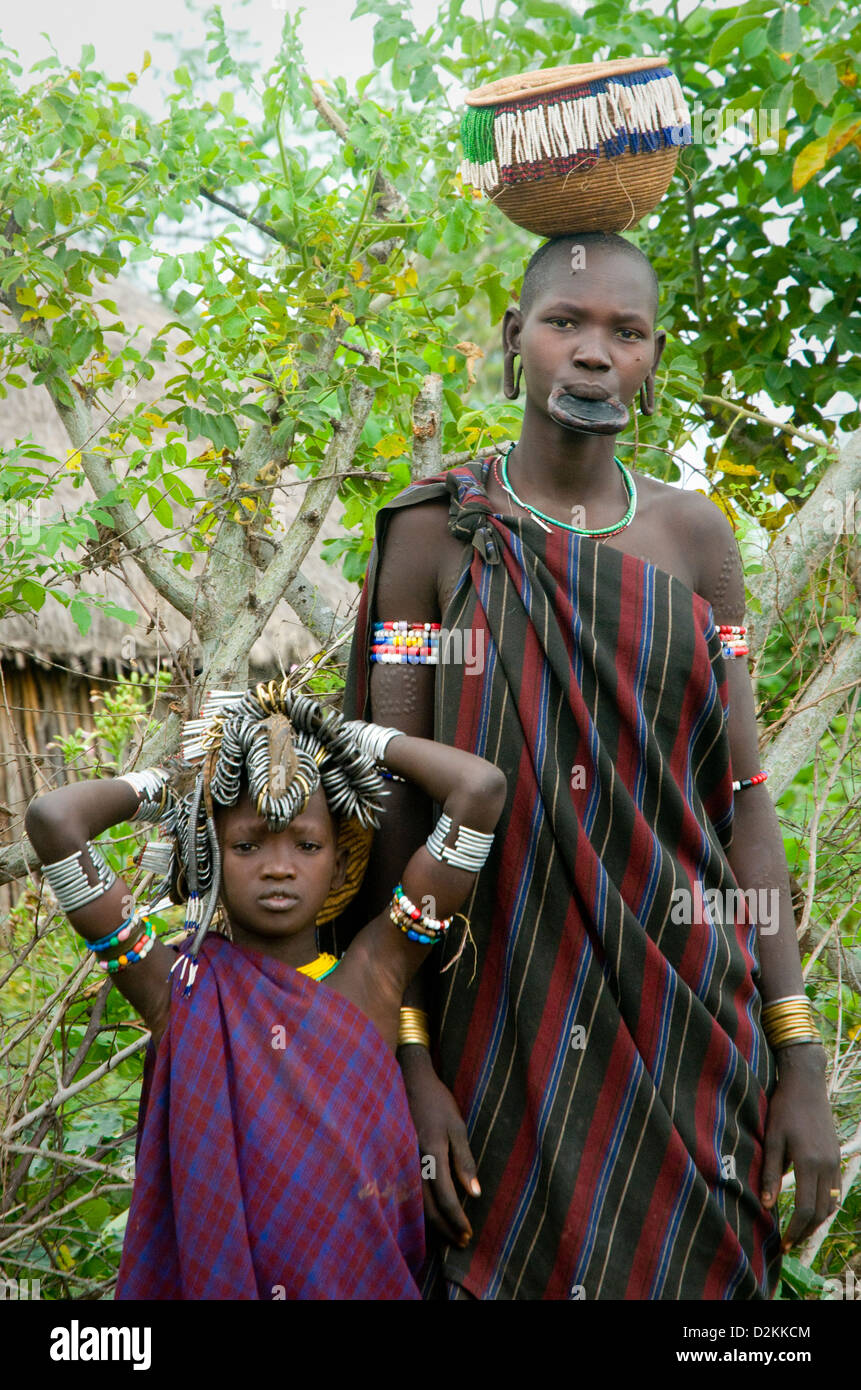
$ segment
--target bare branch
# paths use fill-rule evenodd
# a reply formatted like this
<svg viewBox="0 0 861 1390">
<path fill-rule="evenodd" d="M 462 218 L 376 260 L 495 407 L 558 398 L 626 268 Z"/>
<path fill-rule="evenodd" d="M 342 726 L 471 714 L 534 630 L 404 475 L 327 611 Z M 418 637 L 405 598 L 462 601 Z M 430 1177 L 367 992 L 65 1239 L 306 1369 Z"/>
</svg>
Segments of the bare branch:
<svg viewBox="0 0 861 1390">
<path fill-rule="evenodd" d="M 0 848 L 0 886 L 26 876 L 28 872 L 39 867 L 41 862 L 38 856 L 26 837 L 10 845 Z"/>
<path fill-rule="evenodd" d="M 301 565 L 319 531 L 338 489 L 340 473 L 352 460 L 375 397 L 375 389 L 357 380 L 350 391 L 348 412 L 344 418 L 333 422 L 333 431 L 320 472 L 309 484 L 298 512 L 283 543 L 278 549 L 261 577 L 255 594 L 249 593 L 242 608 L 210 659 L 205 679 L 207 685 L 233 684 L 247 668 L 248 654 L 277 604 L 296 579 Z M 379 353 L 373 365 L 379 366 Z"/>
<path fill-rule="evenodd" d="M 413 481 L 432 476 L 442 471 L 441 441 L 442 437 L 442 376 L 432 373 L 425 376 L 413 406 L 412 416 L 413 426 L 413 447 L 411 475 Z"/>
<path fill-rule="evenodd" d="M 193 609 L 195 584 L 177 569 L 137 516 L 129 502 L 104 503 L 119 531 L 123 532 L 127 548 L 136 550 L 133 558 L 150 581 L 178 611 L 188 618 Z M 106 458 L 88 451 L 87 447 L 94 434 L 91 411 L 77 396 L 74 384 L 66 372 L 56 369 L 44 384 L 69 440 L 80 457 L 82 469 L 97 498 L 103 499 L 120 486 L 120 479 L 116 476 Z M 23 307 L 17 302 L 14 284 L 0 298 L 23 332 Z M 27 335 L 41 346 L 50 350 L 51 340 L 44 325 L 27 324 Z M 60 397 L 54 382 L 62 383 L 72 404 L 68 406 Z"/>
<path fill-rule="evenodd" d="M 60 1086 L 51 1098 L 23 1116 L 15 1123 L 0 1134 L 0 1143 L 6 1143 L 22 1130 L 46 1114 L 53 1113 L 64 1103 L 90 1086 L 115 1069 L 131 1056 L 146 1046 L 150 1035 L 146 1033 L 118 1052 L 110 1059 L 96 1068 L 80 1081 L 68 1086 Z"/>
<path fill-rule="evenodd" d="M 822 436 L 815 436 L 788 424 L 779 422 L 735 402 L 727 400 L 721 396 L 704 394 L 699 397 L 700 401 L 730 410 L 735 412 L 735 419 L 741 417 L 751 419 L 789 435 L 797 437 L 817 447 L 833 448 L 830 442 Z"/>
<path fill-rule="evenodd" d="M 798 513 L 775 537 L 766 554 L 762 573 L 751 576 L 748 586 L 750 594 L 759 604 L 760 611 L 748 613 L 751 651 L 756 653 L 761 650 L 781 611 L 786 610 L 803 592 L 815 571 L 834 545 L 837 520 L 843 516 L 847 501 L 861 492 L 861 431 L 857 431 L 848 440 L 837 461 L 832 463 L 811 496 Z"/>
<path fill-rule="evenodd" d="M 847 634 L 842 637 L 801 695 L 804 708 L 795 714 L 785 723 L 780 732 L 765 749 L 762 766 L 769 774 L 769 786 L 775 802 L 791 783 L 797 772 L 812 756 L 823 734 L 846 700 L 847 689 L 854 689 L 861 680 L 861 635 Z"/>
</svg>

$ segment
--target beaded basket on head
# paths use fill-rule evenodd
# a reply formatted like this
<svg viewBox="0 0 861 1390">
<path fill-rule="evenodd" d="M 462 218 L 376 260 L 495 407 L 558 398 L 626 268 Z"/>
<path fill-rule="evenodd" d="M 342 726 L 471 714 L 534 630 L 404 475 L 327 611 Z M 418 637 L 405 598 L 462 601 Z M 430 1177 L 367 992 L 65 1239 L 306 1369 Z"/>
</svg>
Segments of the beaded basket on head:
<svg viewBox="0 0 861 1390">
<path fill-rule="evenodd" d="M 665 195 L 677 162 L 680 146 L 692 143 L 690 116 L 678 81 L 661 57 L 649 56 L 544 69 L 504 78 L 468 93 L 461 133 L 464 155 L 461 171 L 463 182 L 483 191 L 510 220 L 539 235 L 553 237 L 586 230 L 620 231 L 634 226 Z"/>
<path fill-rule="evenodd" d="M 221 884 L 221 857 L 214 818 L 214 806 L 231 807 L 239 802 L 244 780 L 251 800 L 272 831 L 283 830 L 304 808 L 321 785 L 331 813 L 339 825 L 338 844 L 348 854 L 345 884 L 330 894 L 317 917 L 318 926 L 334 918 L 358 890 L 365 871 L 373 830 L 378 827 L 385 786 L 372 757 L 361 749 L 353 729 L 336 710 L 325 711 L 318 702 L 274 681 L 243 692 L 210 692 L 198 718 L 186 722 L 183 734 L 183 760 L 195 778 L 190 790 L 181 789 L 170 795 L 159 825 L 172 839 L 147 846 L 141 866 L 165 874 L 161 892 L 187 903 L 185 927 L 195 935 L 187 952 L 190 988 L 195 972 L 194 959 L 215 915 Z"/>
</svg>

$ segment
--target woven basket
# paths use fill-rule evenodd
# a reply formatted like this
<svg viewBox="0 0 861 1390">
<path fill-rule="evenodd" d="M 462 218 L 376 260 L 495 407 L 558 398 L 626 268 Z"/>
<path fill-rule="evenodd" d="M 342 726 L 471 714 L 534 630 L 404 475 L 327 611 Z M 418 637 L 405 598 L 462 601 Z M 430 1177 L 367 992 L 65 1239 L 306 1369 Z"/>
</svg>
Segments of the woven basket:
<svg viewBox="0 0 861 1390">
<path fill-rule="evenodd" d="M 464 149 L 462 181 L 482 190 L 513 222 L 545 237 L 590 230 L 620 231 L 631 227 L 656 206 L 669 186 L 681 145 L 691 143 L 689 115 L 678 81 L 660 57 L 650 56 L 540 70 L 502 79 L 469 93 L 461 132 Z"/>
</svg>

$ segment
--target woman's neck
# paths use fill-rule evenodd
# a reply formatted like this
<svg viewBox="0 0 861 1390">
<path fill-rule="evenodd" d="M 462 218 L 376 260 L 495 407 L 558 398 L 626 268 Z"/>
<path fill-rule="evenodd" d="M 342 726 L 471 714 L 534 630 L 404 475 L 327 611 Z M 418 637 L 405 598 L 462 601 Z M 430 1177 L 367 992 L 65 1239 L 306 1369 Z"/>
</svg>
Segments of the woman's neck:
<svg viewBox="0 0 861 1390">
<path fill-rule="evenodd" d="M 612 506 L 625 495 L 619 471 L 614 464 L 615 436 L 581 434 L 569 430 L 532 410 L 527 402 L 520 438 L 508 461 L 508 474 L 512 486 L 519 495 L 534 505 L 547 504 L 547 509 L 562 513 L 577 505 L 607 503 Z"/>
</svg>

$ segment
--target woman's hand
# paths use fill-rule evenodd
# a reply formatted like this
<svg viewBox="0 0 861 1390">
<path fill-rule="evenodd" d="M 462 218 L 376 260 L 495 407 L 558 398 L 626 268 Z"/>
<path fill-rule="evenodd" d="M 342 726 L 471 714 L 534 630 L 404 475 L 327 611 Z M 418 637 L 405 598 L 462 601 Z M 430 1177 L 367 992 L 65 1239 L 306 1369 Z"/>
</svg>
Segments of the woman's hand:
<svg viewBox="0 0 861 1390">
<path fill-rule="evenodd" d="M 433 1157 L 435 1177 L 423 1179 L 423 1197 L 426 1218 L 450 1243 L 463 1248 L 472 1236 L 472 1228 L 458 1198 L 452 1175 L 452 1168 L 463 1188 L 473 1196 L 480 1196 L 480 1188 L 465 1126 L 454 1097 L 437 1076 L 427 1048 L 411 1044 L 400 1049 L 399 1056 L 413 1120 L 417 1131 L 422 1159 Z"/>
<path fill-rule="evenodd" d="M 839 1190 L 841 1186 L 840 1151 L 824 1081 L 825 1072 L 824 1053 L 818 1046 L 801 1044 L 781 1049 L 778 1055 L 779 1079 L 769 1104 L 766 1128 L 762 1182 L 762 1202 L 767 1209 L 774 1206 L 780 1191 L 783 1174 L 791 1164 L 795 1170 L 796 1183 L 794 1212 L 784 1235 L 782 1245 L 784 1252 L 811 1235 L 839 1204 Z"/>
</svg>

